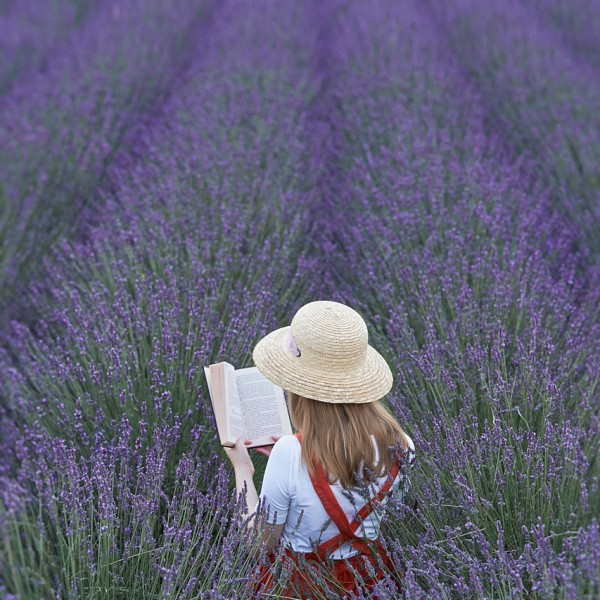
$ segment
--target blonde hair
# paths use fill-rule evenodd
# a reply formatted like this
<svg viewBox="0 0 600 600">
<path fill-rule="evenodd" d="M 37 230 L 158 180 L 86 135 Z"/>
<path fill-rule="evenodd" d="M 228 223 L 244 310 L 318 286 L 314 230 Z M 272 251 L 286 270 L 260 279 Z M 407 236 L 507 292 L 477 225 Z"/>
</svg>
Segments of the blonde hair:
<svg viewBox="0 0 600 600">
<path fill-rule="evenodd" d="M 371 477 L 380 477 L 389 472 L 396 458 L 394 450 L 400 444 L 405 451 L 409 445 L 403 430 L 395 418 L 379 401 L 364 403 L 326 403 L 303 397 L 288 391 L 290 415 L 295 428 L 301 432 L 302 438 L 301 456 L 311 475 L 315 475 L 315 466 L 320 464 L 330 478 L 330 484 L 338 480 L 345 490 L 358 484 L 354 473 L 360 473 L 363 466 L 363 480 L 371 483 Z M 379 463 L 375 464 L 375 450 L 371 435 L 375 436 L 380 458 Z"/>
</svg>

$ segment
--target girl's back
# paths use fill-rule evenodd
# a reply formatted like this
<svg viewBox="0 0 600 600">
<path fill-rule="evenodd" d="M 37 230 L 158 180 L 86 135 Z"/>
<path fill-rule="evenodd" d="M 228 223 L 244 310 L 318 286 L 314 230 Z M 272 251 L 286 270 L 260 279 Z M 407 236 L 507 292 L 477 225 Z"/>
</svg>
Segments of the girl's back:
<svg viewBox="0 0 600 600">
<path fill-rule="evenodd" d="M 329 539 L 338 533 L 336 525 L 332 522 L 312 485 L 308 469 L 301 459 L 301 445 L 296 436 L 283 436 L 274 446 L 266 468 L 260 498 L 269 511 L 269 522 L 277 524 L 285 523 L 282 535 L 281 542 L 296 552 L 308 553 L 323 541 Z M 342 487 L 339 480 L 331 485 L 331 489 L 337 501 L 349 520 L 352 521 L 356 513 L 367 501 L 366 494 L 373 497 L 385 483 L 388 475 L 384 474 L 367 486 L 356 486 L 347 490 Z M 374 511 L 365 520 L 357 533 L 369 539 L 375 539 L 379 536 L 380 519 Z M 391 493 L 403 494 L 407 486 L 406 473 L 403 469 L 394 479 Z M 347 543 L 331 554 L 332 559 L 346 558 L 359 552 Z M 411 438 L 406 434 L 410 451 L 407 456 L 408 465 L 412 465 L 414 458 L 414 444 Z M 379 453 L 373 436 L 377 463 L 379 460 Z M 383 499 L 382 504 L 386 504 L 387 496 Z"/>
</svg>

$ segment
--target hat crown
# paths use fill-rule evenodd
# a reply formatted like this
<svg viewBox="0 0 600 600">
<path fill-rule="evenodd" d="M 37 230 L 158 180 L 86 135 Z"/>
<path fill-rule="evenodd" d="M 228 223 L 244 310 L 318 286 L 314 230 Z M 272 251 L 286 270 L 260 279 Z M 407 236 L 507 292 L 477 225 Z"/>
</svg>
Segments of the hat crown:
<svg viewBox="0 0 600 600">
<path fill-rule="evenodd" d="M 345 305 L 332 301 L 317 301 L 306 304 L 297 311 L 292 320 L 291 326 L 282 327 L 268 334 L 259 341 L 253 351 L 253 359 L 259 371 L 278 386 L 307 398 L 328 403 L 364 403 L 376 401 L 389 392 L 393 383 L 393 374 L 385 359 L 368 342 L 367 324 L 356 311 Z"/>
<path fill-rule="evenodd" d="M 352 371 L 362 367 L 367 359 L 368 333 L 366 323 L 356 311 L 348 306 L 332 301 L 315 301 L 305 305 L 298 310 L 291 322 L 291 332 L 301 353 L 299 359 L 306 365 L 322 371 L 334 371 L 339 372 Z"/>
</svg>

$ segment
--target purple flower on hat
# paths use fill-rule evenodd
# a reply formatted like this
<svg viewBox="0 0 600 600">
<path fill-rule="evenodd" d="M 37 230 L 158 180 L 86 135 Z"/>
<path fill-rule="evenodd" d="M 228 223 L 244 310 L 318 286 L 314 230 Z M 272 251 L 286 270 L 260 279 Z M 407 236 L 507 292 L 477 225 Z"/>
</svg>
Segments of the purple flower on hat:
<svg viewBox="0 0 600 600">
<path fill-rule="evenodd" d="M 297 347 L 296 341 L 290 329 L 288 332 L 287 341 L 287 348 L 290 353 L 297 357 L 301 357 L 301 352 Z"/>
</svg>

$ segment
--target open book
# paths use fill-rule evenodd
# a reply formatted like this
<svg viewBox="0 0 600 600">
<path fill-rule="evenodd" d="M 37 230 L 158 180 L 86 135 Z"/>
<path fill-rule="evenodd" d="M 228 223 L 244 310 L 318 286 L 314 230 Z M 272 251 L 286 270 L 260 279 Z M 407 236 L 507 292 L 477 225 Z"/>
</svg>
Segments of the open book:
<svg viewBox="0 0 600 600">
<path fill-rule="evenodd" d="M 275 385 L 260 373 L 256 367 L 252 367 L 235 370 L 233 366 L 225 361 L 204 367 L 204 369 L 221 444 L 225 446 L 233 446 L 238 438 L 242 436 L 253 441 L 250 447 L 273 445 L 272 435 L 292 434 L 292 428 L 282 388 Z"/>
</svg>

